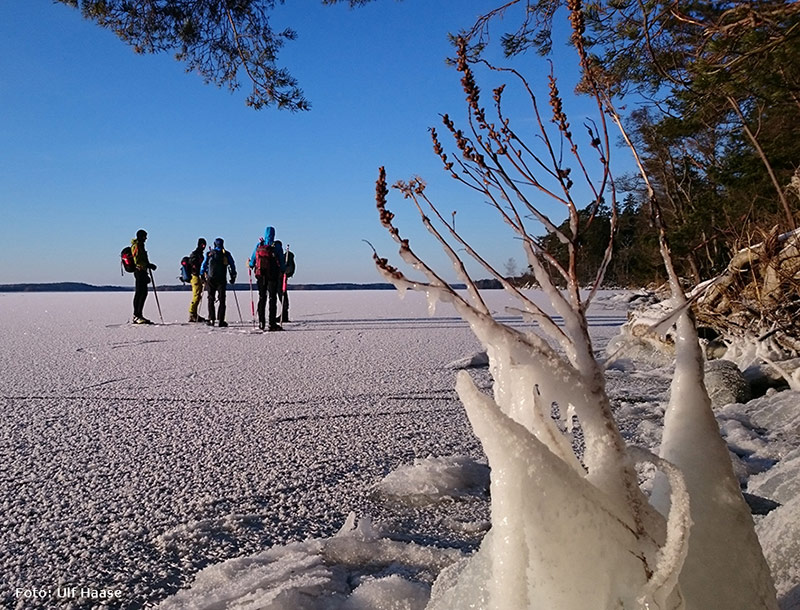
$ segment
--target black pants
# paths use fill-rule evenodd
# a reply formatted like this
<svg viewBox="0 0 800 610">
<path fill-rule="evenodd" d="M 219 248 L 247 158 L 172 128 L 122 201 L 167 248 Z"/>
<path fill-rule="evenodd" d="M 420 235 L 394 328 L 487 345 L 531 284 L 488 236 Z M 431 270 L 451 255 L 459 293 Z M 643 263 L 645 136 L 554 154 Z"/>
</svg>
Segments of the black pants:
<svg viewBox="0 0 800 610">
<path fill-rule="evenodd" d="M 280 289 L 278 277 L 273 279 L 266 276 L 256 276 L 259 294 L 258 307 L 258 314 L 260 326 L 263 328 L 265 324 L 267 301 L 269 308 L 269 326 L 273 327 L 278 325 L 277 312 L 277 300 Z"/>
<path fill-rule="evenodd" d="M 134 317 L 143 318 L 143 310 L 148 293 L 149 274 L 147 270 L 139 270 L 134 271 L 135 285 L 135 289 L 133 301 L 133 313 Z"/>
<path fill-rule="evenodd" d="M 209 279 L 207 284 L 208 290 L 208 321 L 215 321 L 217 318 L 220 321 L 225 321 L 226 307 L 226 281 L 218 282 Z M 219 300 L 215 316 L 215 301 L 218 296 Z"/>
</svg>

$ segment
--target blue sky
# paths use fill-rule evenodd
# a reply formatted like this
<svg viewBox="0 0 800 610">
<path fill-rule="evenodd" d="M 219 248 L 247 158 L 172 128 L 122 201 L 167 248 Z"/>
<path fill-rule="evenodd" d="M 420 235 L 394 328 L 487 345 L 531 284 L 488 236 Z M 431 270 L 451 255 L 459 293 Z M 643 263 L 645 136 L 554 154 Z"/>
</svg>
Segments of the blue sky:
<svg viewBox="0 0 800 610">
<path fill-rule="evenodd" d="M 478 15 L 497 5 L 490 0 L 379 0 L 364 7 L 324 6 L 314 0 L 291 0 L 273 13 L 273 27 L 294 27 L 299 39 L 286 44 L 278 62 L 293 73 L 312 105 L 310 112 L 254 111 L 244 105 L 247 87 L 235 94 L 205 83 L 167 55 L 139 56 L 109 32 L 81 18 L 77 10 L 45 0 L 5 2 L 0 10 L 0 203 L 4 233 L 0 248 L 0 283 L 68 281 L 121 285 L 132 284 L 131 276 L 120 277 L 118 252 L 141 227 L 149 232 L 148 248 L 159 284 L 176 284 L 180 258 L 192 250 L 199 235 L 211 240 L 221 235 L 244 272 L 246 260 L 266 225 L 276 226 L 278 236 L 297 256 L 297 282 L 380 282 L 364 238 L 397 263 L 396 247 L 379 224 L 374 206 L 374 185 L 378 166 L 385 165 L 391 182 L 418 174 L 429 183 L 428 193 L 447 215 L 456 210 L 458 227 L 488 251 L 487 257 L 502 270 L 509 257 L 524 267 L 520 246 L 488 212 L 484 202 L 446 176 L 432 150 L 427 128 L 440 125 L 439 114 L 465 115 L 458 74 L 444 62 L 452 52 L 446 34 L 470 26 Z M 400 196 L 389 199 L 402 233 L 452 279 L 448 266 Z M 515 62 L 518 66 L 546 91 L 547 63 L 530 55 Z M 556 65 L 573 74 L 571 57 Z M 580 114 L 587 110 L 586 102 L 569 101 Z"/>
</svg>

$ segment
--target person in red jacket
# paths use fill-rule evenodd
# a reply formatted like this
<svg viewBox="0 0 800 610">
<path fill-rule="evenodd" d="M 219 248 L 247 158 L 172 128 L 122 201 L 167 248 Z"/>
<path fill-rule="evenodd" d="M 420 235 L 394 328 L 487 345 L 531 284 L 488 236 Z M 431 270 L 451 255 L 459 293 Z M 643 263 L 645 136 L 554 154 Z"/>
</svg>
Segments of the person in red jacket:
<svg viewBox="0 0 800 610">
<path fill-rule="evenodd" d="M 264 237 L 259 239 L 248 262 L 256 277 L 259 295 L 258 306 L 259 328 L 263 330 L 276 331 L 283 330 L 278 321 L 277 306 L 277 300 L 281 290 L 281 282 L 285 267 L 284 255 L 280 243 L 275 241 L 275 229 L 269 225 L 265 230 Z M 268 302 L 268 327 L 266 312 Z"/>
</svg>

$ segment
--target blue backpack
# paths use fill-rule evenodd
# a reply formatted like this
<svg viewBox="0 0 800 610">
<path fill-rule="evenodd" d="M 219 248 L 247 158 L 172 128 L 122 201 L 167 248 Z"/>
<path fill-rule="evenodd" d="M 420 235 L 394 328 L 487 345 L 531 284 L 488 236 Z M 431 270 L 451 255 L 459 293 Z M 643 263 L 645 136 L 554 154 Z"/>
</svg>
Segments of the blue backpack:
<svg viewBox="0 0 800 610">
<path fill-rule="evenodd" d="M 211 249 L 208 254 L 208 259 L 207 272 L 209 279 L 214 280 L 212 281 L 225 283 L 226 281 L 227 253 L 223 250 Z"/>
</svg>

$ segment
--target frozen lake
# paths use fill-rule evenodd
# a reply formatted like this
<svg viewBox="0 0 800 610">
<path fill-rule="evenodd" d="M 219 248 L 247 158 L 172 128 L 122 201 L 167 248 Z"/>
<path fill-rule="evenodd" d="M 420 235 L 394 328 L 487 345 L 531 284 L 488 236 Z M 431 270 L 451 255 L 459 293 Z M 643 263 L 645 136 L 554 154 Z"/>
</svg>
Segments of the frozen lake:
<svg viewBox="0 0 800 610">
<path fill-rule="evenodd" d="M 139 608 L 152 606 L 190 584 L 201 569 L 230 558 L 252 555 L 272 546 L 335 534 L 353 511 L 380 521 L 395 539 L 466 550 L 476 548 L 488 526 L 488 501 L 482 493 L 423 507 L 393 502 L 375 493 L 375 484 L 396 468 L 427 457 L 467 456 L 482 462 L 483 454 L 453 389 L 457 364 L 482 350 L 469 328 L 450 307 L 439 303 L 433 316 L 423 296 L 411 293 L 401 300 L 395 291 L 291 292 L 292 320 L 284 333 L 260 333 L 251 326 L 249 292 L 237 292 L 244 323 L 240 323 L 235 300 L 229 292 L 227 329 L 187 323 L 189 293 L 159 292 L 165 325 L 130 326 L 132 292 L 0 294 L 0 353 L 2 422 L 0 426 L 0 606 L 12 608 Z M 609 392 L 620 413 L 620 425 L 630 440 L 650 446 L 656 445 L 670 371 L 609 371 Z M 599 350 L 626 319 L 626 310 L 607 294 L 590 313 L 590 331 Z M 496 315 L 517 326 L 533 327 L 507 311 L 503 292 L 485 293 Z M 471 370 L 480 387 L 491 388 L 487 369 Z M 160 319 L 151 293 L 144 314 L 152 320 Z"/>
<path fill-rule="evenodd" d="M 432 317 L 423 296 L 409 293 L 402 301 L 395 291 L 291 292 L 292 322 L 283 333 L 252 332 L 248 291 L 236 293 L 245 323 L 240 325 L 234 297 L 228 293 L 229 329 L 186 324 L 189 293 L 159 292 L 165 326 L 130 326 L 132 293 L 0 294 L 2 339 L 0 395 L 3 414 L 0 441 L 2 519 L 0 523 L 0 567 L 3 573 L 2 606 L 50 607 L 60 591 L 59 607 L 90 607 L 98 601 L 66 596 L 72 586 L 119 591 L 113 607 L 137 608 L 157 601 L 186 583 L 199 568 L 226 558 L 251 553 L 270 545 L 335 533 L 352 510 L 395 521 L 413 539 L 464 547 L 478 543 L 481 532 L 465 535 L 455 522 L 488 519 L 485 501 L 410 512 L 373 500 L 371 487 L 395 467 L 429 456 L 483 455 L 454 393 L 454 362 L 481 350 L 466 324 L 441 303 Z M 613 334 L 625 313 L 603 310 L 595 320 L 598 336 Z M 151 293 L 144 313 L 158 321 L 156 304 Z M 502 294 L 497 292 L 498 309 L 504 317 Z M 38 600 L 35 590 L 51 594 Z M 441 527 L 452 516 L 453 527 Z"/>
</svg>

